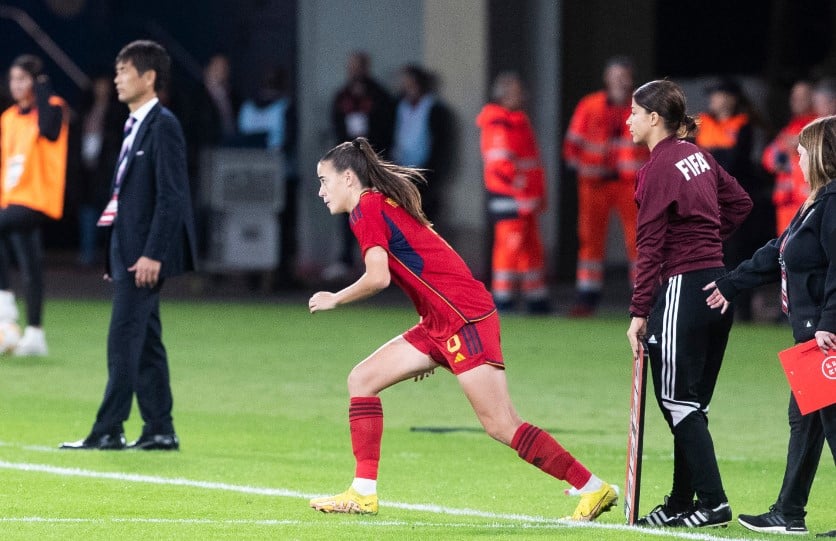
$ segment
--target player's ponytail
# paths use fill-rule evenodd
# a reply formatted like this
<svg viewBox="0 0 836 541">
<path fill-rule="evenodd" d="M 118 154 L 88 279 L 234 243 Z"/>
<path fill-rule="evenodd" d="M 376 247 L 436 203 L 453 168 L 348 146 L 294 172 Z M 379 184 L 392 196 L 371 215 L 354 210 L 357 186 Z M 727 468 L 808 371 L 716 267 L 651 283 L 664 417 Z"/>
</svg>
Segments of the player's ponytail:
<svg viewBox="0 0 836 541">
<path fill-rule="evenodd" d="M 353 170 L 362 185 L 379 191 L 400 205 L 411 215 L 424 225 L 431 225 L 422 209 L 421 196 L 417 184 L 427 182 L 421 170 L 397 165 L 381 159 L 371 146 L 366 138 L 358 137 L 351 141 L 342 143 L 327 152 L 319 161 L 329 161 L 339 173 L 348 169 Z"/>
<path fill-rule="evenodd" d="M 681 139 L 695 136 L 696 132 L 698 128 L 698 123 L 697 119 L 691 116 L 686 114 L 683 118 L 677 131 L 677 137 Z"/>
<path fill-rule="evenodd" d="M 698 127 L 698 123 L 695 118 L 686 114 L 686 99 L 683 90 L 674 82 L 667 80 L 655 80 L 644 84 L 634 91 L 633 98 L 637 104 L 649 112 L 655 112 L 663 119 L 666 130 L 680 138 L 693 137 Z"/>
</svg>

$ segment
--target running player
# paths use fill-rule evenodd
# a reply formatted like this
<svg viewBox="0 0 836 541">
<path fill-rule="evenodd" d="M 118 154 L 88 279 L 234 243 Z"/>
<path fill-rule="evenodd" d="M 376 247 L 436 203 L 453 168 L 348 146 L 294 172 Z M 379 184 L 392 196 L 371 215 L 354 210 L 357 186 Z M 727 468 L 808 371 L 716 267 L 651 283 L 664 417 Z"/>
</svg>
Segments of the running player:
<svg viewBox="0 0 836 541">
<path fill-rule="evenodd" d="M 356 462 L 355 477 L 349 489 L 335 496 L 313 499 L 309 505 L 322 512 L 373 514 L 378 513 L 377 480 L 383 422 L 380 392 L 401 381 L 422 376 L 441 366 L 454 373 L 487 434 L 516 450 L 519 456 L 547 473 L 570 484 L 581 499 L 571 518 L 590 522 L 616 503 L 618 489 L 596 477 L 544 430 L 522 421 L 513 407 L 507 386 L 500 343 L 500 323 L 492 297 L 481 282 L 476 280 L 462 259 L 433 229 L 424 214 L 416 182 L 424 180 L 419 171 L 381 161 L 364 137 L 335 146 L 318 162 L 319 194 L 332 214 L 349 213 L 351 228 L 358 240 L 365 263 L 365 272 L 356 282 L 337 292 L 318 291 L 308 300 L 311 313 L 326 310 L 376 294 L 394 281 L 412 300 L 420 316 L 420 322 L 400 336 L 395 337 L 353 368 L 348 378 L 350 433 Z"/>
<path fill-rule="evenodd" d="M 686 115 L 685 93 L 672 81 L 658 80 L 644 84 L 634 92 L 631 113 L 627 121 L 634 142 L 647 145 L 651 152 L 649 160 L 638 172 L 636 198 L 639 207 L 637 229 L 637 275 L 630 310 L 632 320 L 627 334 L 634 355 L 638 355 L 640 341 L 645 339 L 657 401 L 674 437 L 674 462 L 673 485 L 670 496 L 660 505 L 638 521 L 638 525 L 699 527 L 726 525 L 732 515 L 722 483 L 708 426 L 707 414 L 732 324 L 732 315 L 711 310 L 705 303 L 704 285 L 724 275 L 722 241 L 738 227 L 752 209 L 752 201 L 736 180 L 720 167 L 711 155 L 681 138 L 690 135 L 696 127 L 694 119 Z"/>
</svg>

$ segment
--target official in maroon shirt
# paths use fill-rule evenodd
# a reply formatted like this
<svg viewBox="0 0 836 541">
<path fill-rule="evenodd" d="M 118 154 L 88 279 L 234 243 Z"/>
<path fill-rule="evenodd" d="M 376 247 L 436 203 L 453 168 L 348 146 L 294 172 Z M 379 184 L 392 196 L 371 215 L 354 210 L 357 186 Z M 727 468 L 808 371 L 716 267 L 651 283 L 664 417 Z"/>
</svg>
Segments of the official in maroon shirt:
<svg viewBox="0 0 836 541">
<path fill-rule="evenodd" d="M 744 220 L 752 208 L 752 201 L 735 179 L 719 166 L 710 154 L 682 138 L 690 136 L 698 125 L 686 112 L 685 96 L 680 87 L 671 81 L 657 80 L 645 84 L 634 92 L 631 113 L 627 121 L 634 142 L 646 144 L 652 153 L 637 175 L 636 201 L 639 207 L 637 229 L 637 270 L 630 310 L 632 321 L 627 334 L 634 356 L 639 354 L 639 344 L 642 340 L 648 353 L 657 401 L 674 437 L 674 470 L 672 491 L 665 501 L 639 520 L 639 525 L 654 526 L 707 527 L 724 525 L 732 519 L 732 513 L 724 491 L 707 422 L 707 413 L 722 361 L 733 319 L 731 313 L 722 314 L 707 307 L 704 285 L 724 275 L 722 243 Z"/>
</svg>

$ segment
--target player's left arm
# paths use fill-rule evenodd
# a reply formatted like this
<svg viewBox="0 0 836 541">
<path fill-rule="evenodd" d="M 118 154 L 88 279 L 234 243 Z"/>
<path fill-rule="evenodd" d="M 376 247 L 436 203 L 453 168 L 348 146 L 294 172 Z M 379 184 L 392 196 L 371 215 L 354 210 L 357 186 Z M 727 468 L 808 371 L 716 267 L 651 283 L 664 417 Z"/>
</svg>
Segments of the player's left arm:
<svg viewBox="0 0 836 541">
<path fill-rule="evenodd" d="M 337 292 L 320 291 L 314 294 L 309 301 L 309 309 L 311 313 L 324 310 L 330 310 L 342 305 L 369 297 L 388 287 L 391 280 L 388 264 L 388 253 L 381 246 L 374 246 L 365 251 L 364 260 L 366 269 L 363 275 L 352 284 Z"/>
<path fill-rule="evenodd" d="M 40 135 L 52 142 L 57 141 L 63 128 L 68 124 L 68 118 L 65 114 L 64 108 L 60 105 L 60 100 L 52 100 L 52 87 L 48 77 L 42 74 L 36 79 L 34 87 L 36 99 L 36 104 L 38 112 L 38 123 Z"/>
</svg>

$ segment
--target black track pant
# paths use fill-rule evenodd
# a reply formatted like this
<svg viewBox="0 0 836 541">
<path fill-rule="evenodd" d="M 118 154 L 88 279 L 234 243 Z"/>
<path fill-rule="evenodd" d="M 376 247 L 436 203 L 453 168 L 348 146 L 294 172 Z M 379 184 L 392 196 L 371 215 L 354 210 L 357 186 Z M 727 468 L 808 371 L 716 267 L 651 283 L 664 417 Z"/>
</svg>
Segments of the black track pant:
<svg viewBox="0 0 836 541">
<path fill-rule="evenodd" d="M 695 494 L 703 505 L 713 507 L 727 501 L 715 455 L 713 441 L 709 432 L 707 414 L 721 365 L 733 319 L 731 310 L 721 315 L 719 310 L 712 310 L 706 304 L 707 292 L 701 290 L 705 285 L 725 274 L 725 268 L 716 268 L 697 271 L 671 277 L 661 290 L 648 321 L 646 340 L 657 402 L 674 435 L 674 472 L 670 503 L 677 508 L 690 506 Z"/>
<path fill-rule="evenodd" d="M 823 449 L 823 442 L 827 440 L 836 465 L 836 404 L 824 408 L 805 415 L 801 414 L 795 399 L 791 392 L 788 412 L 790 431 L 786 468 L 779 496 L 775 506 L 787 520 L 802 518 L 806 515 L 805 509 Z"/>
<path fill-rule="evenodd" d="M 38 327 L 42 325 L 43 296 L 44 292 L 42 242 L 41 235 L 41 226 L 47 219 L 44 214 L 24 206 L 10 205 L 0 211 L 0 290 L 10 290 L 8 244 L 12 247 L 21 273 L 25 295 L 28 325 Z M 9 243 L 3 242 L 8 239 Z"/>
</svg>

